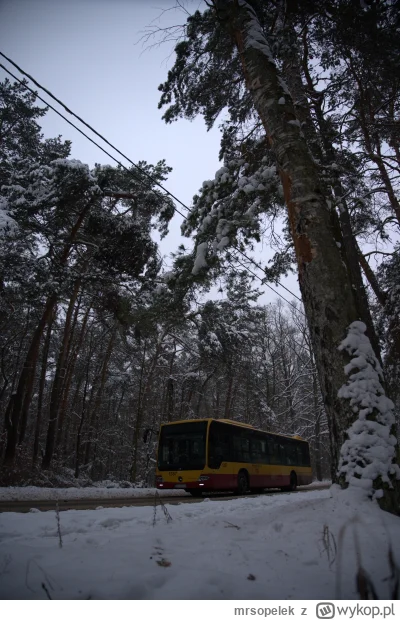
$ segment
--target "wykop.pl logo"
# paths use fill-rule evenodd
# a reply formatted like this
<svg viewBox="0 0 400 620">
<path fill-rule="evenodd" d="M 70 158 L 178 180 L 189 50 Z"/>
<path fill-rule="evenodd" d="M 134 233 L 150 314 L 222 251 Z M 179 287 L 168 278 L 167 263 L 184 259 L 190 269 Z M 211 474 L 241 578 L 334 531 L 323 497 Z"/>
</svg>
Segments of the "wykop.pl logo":
<svg viewBox="0 0 400 620">
<path fill-rule="evenodd" d="M 316 613 L 317 617 L 323 620 L 330 620 L 334 618 L 335 614 L 335 606 L 333 603 L 329 602 L 322 602 L 317 604 L 316 609 Z"/>
</svg>

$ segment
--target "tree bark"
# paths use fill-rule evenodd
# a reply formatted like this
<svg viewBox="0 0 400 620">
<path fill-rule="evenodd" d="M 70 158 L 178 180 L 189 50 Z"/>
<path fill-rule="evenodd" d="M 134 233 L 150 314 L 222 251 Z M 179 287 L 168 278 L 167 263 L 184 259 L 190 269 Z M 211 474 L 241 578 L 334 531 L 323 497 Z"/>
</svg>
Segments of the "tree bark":
<svg viewBox="0 0 400 620">
<path fill-rule="evenodd" d="M 52 294 L 47 301 L 42 315 L 33 335 L 18 382 L 16 393 L 10 399 L 6 420 L 7 422 L 7 440 L 4 461 L 4 466 L 11 466 L 15 460 L 19 426 L 20 424 L 21 416 L 26 416 L 31 400 L 34 380 L 41 339 L 44 330 L 54 310 L 57 300 L 56 294 Z"/>
<path fill-rule="evenodd" d="M 153 382 L 155 369 L 160 355 L 164 338 L 167 335 L 165 331 L 160 337 L 157 343 L 153 359 L 149 369 L 142 397 L 139 401 L 134 427 L 132 453 L 131 478 L 131 482 L 135 482 L 137 477 L 138 449 L 140 431 L 141 431 L 144 412 L 146 407 Z M 144 369 L 145 357 L 145 351 L 144 351 L 142 364 Z"/>
<path fill-rule="evenodd" d="M 365 275 L 373 291 L 381 306 L 384 308 L 386 304 L 387 298 L 387 294 L 380 286 L 376 277 L 364 255 L 362 253 L 360 248 L 358 248 L 358 255 L 359 261 Z"/>
<path fill-rule="evenodd" d="M 91 352 L 91 346 L 90 349 L 86 367 L 86 373 L 85 382 L 82 400 L 81 414 L 77 434 L 76 440 L 75 457 L 75 478 L 78 478 L 80 474 L 81 456 L 81 442 L 83 426 L 85 419 L 85 417 L 87 406 L 86 400 L 89 382 L 89 375 Z"/>
<path fill-rule="evenodd" d="M 39 387 L 38 399 L 38 403 L 33 450 L 33 466 L 36 463 L 39 451 L 39 443 L 40 435 L 43 404 L 43 396 L 46 377 L 48 360 L 48 355 L 50 346 L 52 327 L 55 316 L 55 311 L 48 324 L 47 332 L 44 344 L 42 358 L 42 364 Z"/>
<path fill-rule="evenodd" d="M 66 412 L 70 389 L 73 377 L 76 362 L 78 355 L 81 350 L 84 338 L 87 334 L 86 328 L 91 309 L 90 305 L 86 311 L 84 316 L 79 334 L 78 340 L 71 353 L 67 369 L 67 374 L 63 390 L 60 408 L 60 413 L 57 436 L 56 443 L 56 449 L 62 445 L 64 437 L 64 421 Z M 70 351 L 72 346 L 72 342 L 70 342 L 67 349 Z"/>
<path fill-rule="evenodd" d="M 228 369 L 228 383 L 226 397 L 225 401 L 224 416 L 225 419 L 229 419 L 230 417 L 231 403 L 231 396 L 234 378 L 232 368 Z"/>
<path fill-rule="evenodd" d="M 91 409 L 90 416 L 89 432 L 86 444 L 85 455 L 85 465 L 89 463 L 92 444 L 93 432 L 97 426 L 97 421 L 99 417 L 99 413 L 103 392 L 107 377 L 107 372 L 114 345 L 117 332 L 117 328 L 115 325 L 112 330 L 111 334 L 101 368 L 100 378 L 100 382 L 93 405 Z"/>
<path fill-rule="evenodd" d="M 140 373 L 139 381 L 138 402 L 137 409 L 136 422 L 134 430 L 133 441 L 133 446 L 132 463 L 131 467 L 130 476 L 132 482 L 136 481 L 137 467 L 137 458 L 138 436 L 138 432 L 140 421 L 142 406 L 142 389 L 144 373 L 146 357 L 146 340 L 144 340 L 143 352 Z"/>
<path fill-rule="evenodd" d="M 49 416 L 49 420 L 46 443 L 45 453 L 42 462 L 42 468 L 45 469 L 49 468 L 53 456 L 57 429 L 58 417 L 62 385 L 65 378 L 65 367 L 67 352 L 67 346 L 69 341 L 70 333 L 71 321 L 75 304 L 79 291 L 82 282 L 78 279 L 75 283 L 68 307 L 65 321 L 62 340 L 57 362 L 50 400 Z"/>
</svg>

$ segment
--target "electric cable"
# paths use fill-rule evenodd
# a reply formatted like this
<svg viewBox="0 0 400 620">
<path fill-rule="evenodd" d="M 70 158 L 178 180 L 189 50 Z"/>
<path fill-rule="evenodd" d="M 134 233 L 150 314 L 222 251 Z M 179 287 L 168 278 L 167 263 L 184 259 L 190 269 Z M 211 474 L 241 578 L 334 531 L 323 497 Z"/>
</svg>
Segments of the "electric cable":
<svg viewBox="0 0 400 620">
<path fill-rule="evenodd" d="M 70 114 L 73 116 L 100 138 L 120 155 L 123 157 L 143 174 L 149 178 L 154 183 L 160 187 L 161 189 L 182 206 L 189 211 L 191 210 L 181 201 L 164 187 L 155 179 L 150 174 L 143 170 L 128 157 L 113 145 L 90 125 L 66 106 L 61 100 L 56 97 L 47 89 L 40 84 L 29 74 L 22 69 L 13 61 L 0 51 L 0 55 L 4 57 L 9 62 L 23 75 L 24 75 L 34 83 L 37 87 L 45 92 L 60 105 Z"/>
<path fill-rule="evenodd" d="M 88 135 L 60 112 L 45 100 L 36 92 L 10 71 L 2 64 L 0 62 L 0 67 L 4 70 L 16 80 L 25 88 L 31 92 L 36 98 L 43 102 L 46 106 L 57 114 L 70 125 L 113 160 L 129 173 L 135 174 L 135 178 L 140 182 L 143 182 L 134 171 L 123 164 Z M 182 218 L 187 219 L 177 208 L 172 205 L 174 209 Z M 148 187 L 152 191 L 155 193 L 154 188 Z M 163 197 L 156 194 L 159 197 Z"/>
<path fill-rule="evenodd" d="M 261 283 L 271 290 L 281 298 L 298 312 L 300 312 L 303 316 L 307 316 L 300 309 L 289 301 L 279 293 L 276 291 L 268 284 L 261 278 L 251 270 L 245 265 L 236 257 L 236 261 L 245 269 L 252 275 L 256 278 L 261 281 Z M 228 258 L 228 262 L 230 262 Z"/>
<path fill-rule="evenodd" d="M 142 174 L 149 178 L 152 182 L 158 186 L 168 195 L 190 213 L 191 209 L 155 179 L 150 174 L 143 170 L 88 123 L 76 114 L 46 88 L 20 67 L 15 62 L 0 51 L 0 55 L 13 65 L 19 72 L 33 82 L 37 87 L 45 92 L 71 115 L 78 120 L 119 154 L 130 163 Z M 41 101 L 86 138 L 125 170 L 132 173 L 134 172 L 127 167 L 78 127 L 58 110 L 45 100 L 22 80 L 17 77 L 9 70 L 4 65 L 0 63 L 0 67 L 4 70 L 34 95 Z M 247 267 L 238 261 L 241 266 L 258 279 L 264 285 L 280 297 L 287 303 L 295 308 L 296 307 L 287 300 Z M 262 267 L 238 248 L 235 248 L 243 257 L 265 273 Z M 279 281 L 274 279 L 275 284 L 281 287 L 301 302 L 302 300 L 294 293 Z M 179 214 L 183 219 L 188 219 L 174 206 L 175 212 Z M 155 193 L 153 188 L 147 188 Z"/>
</svg>

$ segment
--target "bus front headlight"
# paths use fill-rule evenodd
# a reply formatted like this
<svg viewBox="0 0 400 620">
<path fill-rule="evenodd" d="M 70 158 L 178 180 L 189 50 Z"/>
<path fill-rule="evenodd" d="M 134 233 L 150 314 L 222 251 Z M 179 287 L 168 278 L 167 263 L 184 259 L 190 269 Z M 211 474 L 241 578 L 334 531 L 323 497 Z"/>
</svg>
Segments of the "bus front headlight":
<svg viewBox="0 0 400 620">
<path fill-rule="evenodd" d="M 197 479 L 202 482 L 209 480 L 210 476 L 205 475 L 202 475 Z"/>
</svg>

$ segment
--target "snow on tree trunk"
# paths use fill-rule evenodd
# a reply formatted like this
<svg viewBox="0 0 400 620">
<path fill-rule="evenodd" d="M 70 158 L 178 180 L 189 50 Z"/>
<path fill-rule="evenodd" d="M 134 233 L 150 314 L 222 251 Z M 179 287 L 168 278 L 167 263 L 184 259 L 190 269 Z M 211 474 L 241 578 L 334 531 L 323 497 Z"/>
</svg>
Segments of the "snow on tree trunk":
<svg viewBox="0 0 400 620">
<path fill-rule="evenodd" d="M 347 431 L 347 438 L 341 448 L 338 474 L 345 484 L 363 489 L 368 495 L 381 501 L 385 508 L 384 487 L 389 488 L 399 493 L 400 468 L 397 463 L 394 406 L 393 402 L 386 396 L 382 383 L 383 377 L 382 370 L 367 336 L 365 324 L 356 320 L 349 327 L 347 336 L 339 346 L 339 350 L 346 351 L 351 356 L 351 360 L 344 369 L 349 380 L 339 389 L 338 397 L 349 401 L 357 417 Z"/>
<path fill-rule="evenodd" d="M 340 449 L 345 440 L 345 433 L 354 420 L 355 413 L 348 399 L 339 398 L 338 391 L 346 381 L 344 367 L 349 361 L 347 350 L 338 348 L 344 337 L 348 326 L 359 319 L 349 275 L 339 247 L 341 236 L 317 169 L 301 130 L 288 89 L 279 72 L 256 14 L 250 5 L 244 0 L 228 3 L 216 0 L 214 4 L 220 19 L 225 20 L 230 29 L 240 55 L 246 83 L 266 132 L 272 150 L 276 157 L 287 207 L 290 226 L 298 264 L 299 282 L 311 334 L 330 432 L 332 471 L 333 481 L 337 480 Z"/>
</svg>

